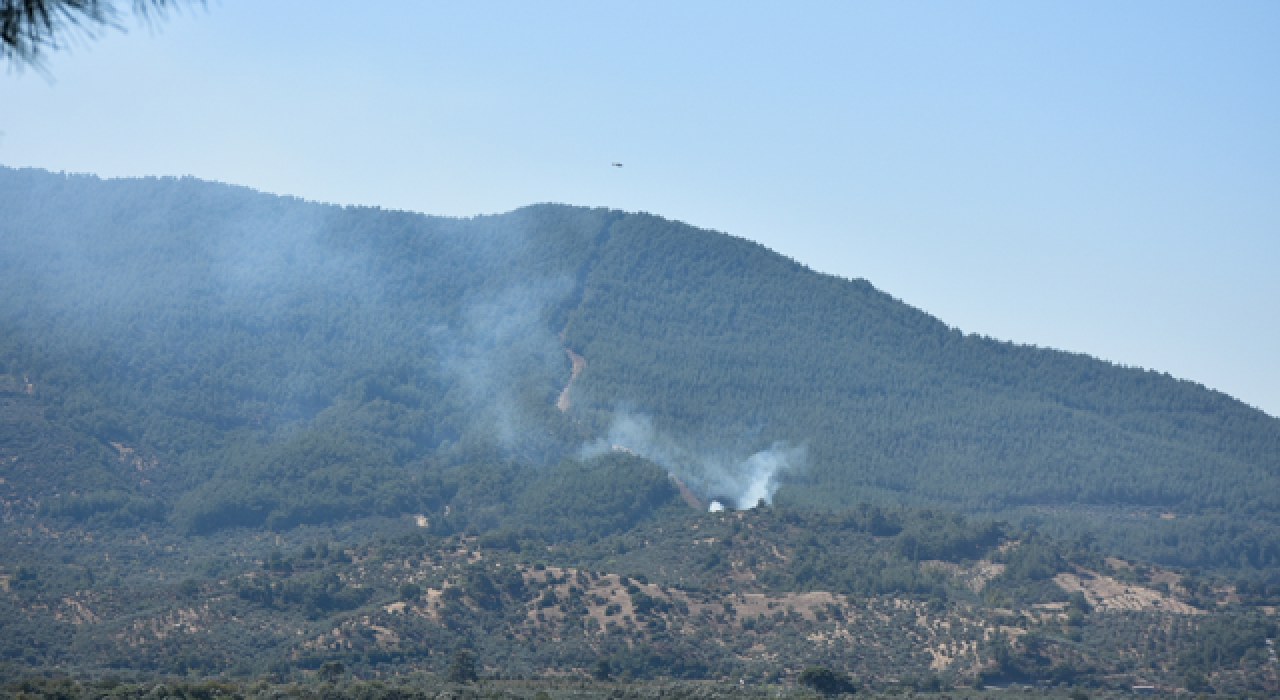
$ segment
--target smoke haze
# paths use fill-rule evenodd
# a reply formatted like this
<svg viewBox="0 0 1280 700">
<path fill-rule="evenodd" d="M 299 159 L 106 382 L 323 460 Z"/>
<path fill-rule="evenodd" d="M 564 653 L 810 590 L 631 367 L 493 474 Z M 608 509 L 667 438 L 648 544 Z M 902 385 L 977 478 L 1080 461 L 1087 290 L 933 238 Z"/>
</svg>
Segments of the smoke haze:
<svg viewBox="0 0 1280 700">
<path fill-rule="evenodd" d="M 29 338 L 35 354 L 117 376 L 120 396 L 101 411 L 144 406 L 149 413 L 127 414 L 116 421 L 135 426 L 146 420 L 169 432 L 245 426 L 260 432 L 244 450 L 309 431 L 354 438 L 405 458 L 430 452 L 461 462 L 503 454 L 535 463 L 549 463 L 578 448 L 578 438 L 554 432 L 564 419 L 554 406 L 571 373 L 559 332 L 576 303 L 587 262 L 614 214 L 543 208 L 465 220 L 329 206 L 187 179 L 102 180 L 29 171 L 2 171 L 7 183 L 33 193 L 19 202 L 50 200 L 42 209 L 11 207 L 0 251 L 11 262 L 0 290 L 14 302 L 0 316 L 0 328 L 9 338 Z M 805 448 L 738 435 L 725 439 L 681 440 L 656 430 L 650 417 L 623 409 L 614 411 L 607 437 L 581 449 L 587 455 L 621 446 L 661 464 L 701 495 L 742 509 L 772 499 L 783 475 L 805 464 Z M 169 430 L 162 420 L 194 414 L 206 425 Z M 144 436 L 146 426 L 129 429 L 134 439 Z"/>
<path fill-rule="evenodd" d="M 739 510 L 755 507 L 761 501 L 771 504 L 783 474 L 804 468 L 807 455 L 804 446 L 792 446 L 786 441 L 776 441 L 766 449 L 744 456 L 748 449 L 727 449 L 715 453 L 697 452 L 685 448 L 678 440 L 655 429 L 651 418 L 618 408 L 606 437 L 583 446 L 579 454 L 585 459 L 616 449 L 625 449 L 660 464 L 691 488 L 705 497 L 728 501 Z"/>
<path fill-rule="evenodd" d="M 568 378 L 569 368 L 551 314 L 573 292 L 575 263 L 563 250 L 592 232 L 547 236 L 536 211 L 464 220 L 323 205 L 185 178 L 103 179 L 7 169 L 0 174 L 13 200 L 0 240 L 1 298 L 8 300 L 0 319 L 3 336 L 32 344 L 34 356 L 121 375 L 122 395 L 114 405 L 155 406 L 168 401 L 164 414 L 188 415 L 187 402 L 198 404 L 219 426 L 249 424 L 281 437 L 307 430 L 369 433 L 371 441 L 393 439 L 404 456 L 421 449 L 458 448 L 462 455 L 504 451 L 543 461 L 574 451 L 574 441 L 557 445 L 538 418 Z"/>
<path fill-rule="evenodd" d="M 563 276 L 540 283 L 526 283 L 500 293 L 493 298 L 472 303 L 464 309 L 456 326 L 436 326 L 431 331 L 432 347 L 442 360 L 440 366 L 462 390 L 474 413 L 491 424 L 501 445 L 507 449 L 534 440 L 533 407 L 545 403 L 548 387 L 539 386 L 536 379 L 567 364 L 562 346 L 548 327 L 544 312 L 572 292 L 572 279 Z"/>
</svg>

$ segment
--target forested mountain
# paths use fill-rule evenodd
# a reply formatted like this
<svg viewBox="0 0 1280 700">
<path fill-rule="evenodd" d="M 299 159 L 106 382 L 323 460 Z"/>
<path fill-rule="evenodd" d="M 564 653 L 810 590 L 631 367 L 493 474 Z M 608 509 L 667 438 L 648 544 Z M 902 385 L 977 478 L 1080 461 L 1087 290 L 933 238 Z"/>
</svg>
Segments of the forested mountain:
<svg viewBox="0 0 1280 700">
<path fill-rule="evenodd" d="M 780 503 L 845 509 L 858 501 L 939 506 L 1042 524 L 1064 534 L 1095 527 L 1104 541 L 1128 551 L 1183 565 L 1274 566 L 1280 562 L 1275 526 L 1280 510 L 1280 421 L 1218 392 L 1156 372 L 1123 367 L 1080 355 L 966 335 L 860 281 L 821 275 L 755 244 L 642 215 L 632 215 L 615 223 L 566 332 L 567 343 L 588 360 L 578 407 L 599 431 L 623 401 L 654 417 L 655 430 L 714 451 L 737 439 L 763 446 L 778 438 L 803 443 L 809 450 L 808 468 L 786 474 Z"/>
<path fill-rule="evenodd" d="M 710 446 L 747 434 L 759 445 L 778 438 L 810 445 L 811 467 L 790 492 L 790 498 L 839 508 L 869 498 L 998 508 L 1026 504 L 1115 504 L 1153 506 L 1191 512 L 1218 509 L 1251 513 L 1275 512 L 1280 500 L 1280 478 L 1280 421 L 1219 393 L 1154 372 L 1119 367 L 1087 357 L 969 336 L 874 289 L 868 282 L 820 275 L 757 245 L 638 214 L 616 222 L 589 279 L 583 304 L 573 313 L 565 339 L 589 363 L 582 377 L 587 410 L 607 411 L 625 400 L 654 416 L 658 428 Z"/>
<path fill-rule="evenodd" d="M 1072 354 L 969 336 L 861 281 L 819 274 L 751 242 L 642 214 L 541 204 L 498 216 L 451 219 L 367 208 L 329 206 L 186 178 L 113 180 L 0 168 L 0 365 L 4 434 L 0 455 L 9 509 L 130 521 L 161 520 L 192 534 L 238 525 L 282 527 L 376 514 L 430 511 L 445 501 L 421 476 L 428 467 L 506 461 L 534 468 L 615 444 L 656 460 L 691 484 L 698 496 L 750 504 L 773 493 L 786 506 L 847 509 L 861 502 L 908 504 L 995 515 L 1069 532 L 1089 528 L 1122 549 L 1175 564 L 1259 568 L 1280 565 L 1280 420 L 1194 383 Z M 568 350 L 586 361 L 567 393 L 568 411 L 555 408 L 573 371 Z"/>
<path fill-rule="evenodd" d="M 450 696 L 480 672 L 491 680 L 577 679 L 579 696 L 621 697 L 613 681 L 719 681 L 737 689 L 803 682 L 826 694 L 864 687 L 893 694 L 996 682 L 1274 693 L 1279 689 L 1267 647 L 1280 597 L 1280 421 L 1191 382 L 1076 355 L 967 335 L 861 281 L 828 277 L 742 239 L 641 214 L 544 204 L 471 220 L 319 204 L 184 177 L 117 180 L 0 167 L 0 685 L 13 697 L 333 696 L 342 680 L 415 673 L 417 688 L 349 684 L 343 692 L 364 698 Z M 648 685 L 651 697 L 709 696 L 704 688 Z M 29 678 L 66 672 L 96 686 Z"/>
</svg>

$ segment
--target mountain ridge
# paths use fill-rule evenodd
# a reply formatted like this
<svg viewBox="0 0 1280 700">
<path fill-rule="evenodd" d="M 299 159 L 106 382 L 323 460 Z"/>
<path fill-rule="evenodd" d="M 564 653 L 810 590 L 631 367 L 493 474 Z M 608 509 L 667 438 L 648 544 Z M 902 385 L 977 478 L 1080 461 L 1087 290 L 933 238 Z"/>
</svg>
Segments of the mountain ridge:
<svg viewBox="0 0 1280 700">
<path fill-rule="evenodd" d="M 844 509 L 865 502 L 933 507 L 1003 517 L 1070 532 L 1102 527 L 1143 539 L 1184 524 L 1118 520 L 1127 508 L 1224 519 L 1228 530 L 1254 520 L 1271 532 L 1280 501 L 1280 421 L 1220 392 L 1163 374 L 1072 353 L 966 334 L 861 280 L 820 273 L 751 241 L 643 214 L 546 203 L 469 219 L 316 203 L 188 178 L 103 179 L 0 168 L 1 241 L 3 374 L 36 373 L 47 418 L 103 446 L 92 472 L 112 471 L 111 441 L 164 456 L 173 467 L 150 488 L 174 507 L 231 493 L 227 479 L 250 491 L 227 511 L 256 513 L 294 498 L 275 486 L 306 475 L 294 456 L 323 453 L 317 473 L 369 464 L 397 484 L 431 461 L 459 465 L 493 458 L 548 464 L 626 427 L 631 450 L 657 460 L 707 495 L 746 487 L 734 477 L 751 459 L 791 455 L 761 479 L 787 505 Z M 585 358 L 568 412 L 555 407 L 574 370 L 565 350 Z M 339 513 L 366 512 L 335 492 L 325 500 Z M 1267 544 L 1253 560 L 1259 566 L 1275 557 Z M 329 511 L 299 503 L 293 513 Z"/>
<path fill-rule="evenodd" d="M 825 275 L 749 241 L 644 214 L 545 204 L 467 220 L 313 203 L 185 178 L 118 181 L 0 168 L 0 536 L 0 679 L 8 695 L 74 697 L 467 697 L 477 671 L 494 697 L 577 697 L 754 695 L 813 697 L 778 685 L 814 681 L 890 694 L 1020 683 L 1127 691 L 1132 685 L 1275 694 L 1267 647 L 1280 586 L 1280 420 L 1192 383 L 1087 357 L 967 335 L 861 281 Z"/>
<path fill-rule="evenodd" d="M 1162 409 L 1159 404 L 1144 405 L 1111 387 L 1102 387 L 1110 393 L 1101 396 L 1073 395 L 1066 391 L 1088 381 L 1100 384 L 1097 374 L 1119 375 L 1141 390 L 1157 385 L 1163 390 L 1171 389 L 1178 394 L 1173 398 L 1189 405 L 1181 409 L 1182 421 L 1201 420 L 1203 429 L 1218 430 L 1231 429 L 1233 420 L 1250 419 L 1253 427 L 1270 428 L 1271 437 L 1261 448 L 1275 454 L 1274 420 L 1222 394 L 1207 391 L 1192 383 L 1172 380 L 1150 371 L 1121 368 L 1085 356 L 1038 349 L 963 335 L 928 315 L 904 306 L 893 308 L 896 302 L 867 283 L 845 282 L 839 278 L 817 277 L 817 284 L 805 287 L 805 293 L 812 293 L 814 287 L 828 286 L 858 296 L 863 308 L 845 310 L 844 318 L 868 313 L 899 317 L 889 319 L 896 327 L 876 318 L 871 324 L 878 336 L 873 343 L 862 342 L 864 347 L 894 343 L 899 346 L 911 344 L 910 351 L 934 362 L 933 373 L 947 371 L 964 379 L 955 390 L 981 389 L 990 394 L 1012 394 L 1021 390 L 1023 396 L 1069 411 L 1085 411 L 1090 415 L 1105 418 L 1108 411 L 1122 414 Z M 729 371 L 737 373 L 763 362 L 755 357 L 733 356 L 736 341 L 747 342 L 741 335 L 735 338 L 733 315 L 749 311 L 744 304 L 686 318 L 680 313 L 685 307 L 679 303 L 678 294 L 669 294 L 651 310 L 636 306 L 636 298 L 643 298 L 644 291 L 628 289 L 628 300 L 618 308 L 608 310 L 608 318 L 627 319 L 628 324 L 638 324 L 644 329 L 627 337 L 627 341 L 617 341 L 625 329 L 619 323 L 609 327 L 615 344 L 605 349 L 590 349 L 589 344 L 597 341 L 591 334 L 577 337 L 572 324 L 567 334 L 568 343 L 591 361 L 595 355 L 597 373 L 602 364 L 615 361 L 636 343 L 641 343 L 674 324 L 683 323 L 705 335 L 718 335 L 723 342 L 708 351 L 716 360 L 699 365 L 703 377 L 716 372 L 718 367 L 733 368 L 722 373 L 715 387 L 733 386 Z M 1065 378 L 1057 377 L 1060 386 L 1037 387 L 1032 385 L 1041 378 L 1025 373 L 1026 365 L 1049 364 L 1049 370 L 1072 371 L 1078 376 Z M 810 317 L 801 321 L 813 326 L 824 322 L 812 310 L 793 300 L 785 311 L 773 311 L 772 316 L 790 322 L 806 313 Z M 652 364 L 659 368 L 670 366 L 674 360 L 665 356 L 670 350 L 670 344 L 650 343 L 645 350 L 664 359 Z M 738 298 L 749 298 L 754 305 L 776 304 L 775 298 L 765 298 L 756 290 L 738 289 Z M 646 280 L 649 289 L 662 289 L 670 283 L 668 268 Z M 1173 433 L 1170 427 L 1159 424 L 1157 431 L 1146 430 L 1142 437 L 1159 441 Z M 875 386 L 873 375 L 870 386 L 853 386 L 855 392 L 888 394 L 894 387 Z M 891 375 L 900 358 L 881 351 L 875 360 L 888 367 Z M 662 383 L 647 377 L 614 394 L 640 394 L 636 386 Z M 857 333 L 837 328 L 835 342 L 858 342 Z M 627 280 L 636 273 L 625 268 L 605 275 L 611 280 Z M 774 396 L 784 396 L 795 387 L 776 383 L 769 386 Z M 820 354 L 803 357 L 804 363 L 820 367 L 825 359 Z M 664 261 L 670 267 L 695 256 L 672 256 Z M 803 270 L 797 263 L 778 260 L 775 267 Z M 1257 457 L 1256 453 L 1241 455 L 1233 443 L 1224 447 L 1236 457 Z M 1219 435 L 1200 443 L 1224 449 Z M 914 390 L 923 395 L 929 392 L 928 382 L 916 382 Z M 977 362 L 963 354 L 976 351 L 985 353 Z M 787 357 L 769 357 L 775 366 L 787 362 Z M 828 294 L 823 300 L 839 304 L 838 294 Z M 590 383 L 594 371 L 588 370 L 583 376 L 584 384 Z M 771 292 L 787 291 L 784 283 L 769 288 Z M 722 273 L 715 284 L 733 284 Z M 960 353 L 944 354 L 949 346 L 959 348 Z M 809 385 L 801 393 L 812 394 L 816 387 Z M 762 346 L 780 345 L 771 338 Z M 832 367 L 823 367 L 834 375 L 838 370 Z M 1117 399 L 1130 405 L 1116 406 Z M 761 346 L 751 345 L 752 352 L 758 351 Z M 692 230 L 675 223 L 674 228 Z M 1144 396 L 1138 392 L 1135 397 L 1140 401 Z M 1133 431 L 1133 425 L 1126 425 L 1125 430 Z M 618 368 L 616 374 L 627 374 Z M 1161 396 L 1167 404 L 1170 397 Z"/>
</svg>

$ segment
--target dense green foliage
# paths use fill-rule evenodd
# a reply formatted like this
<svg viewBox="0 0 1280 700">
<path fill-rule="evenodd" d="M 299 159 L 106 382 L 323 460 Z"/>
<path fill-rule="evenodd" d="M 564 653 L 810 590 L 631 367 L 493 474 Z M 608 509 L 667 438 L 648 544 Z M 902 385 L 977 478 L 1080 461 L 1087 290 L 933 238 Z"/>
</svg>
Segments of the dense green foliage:
<svg viewBox="0 0 1280 700">
<path fill-rule="evenodd" d="M 45 501 L 40 505 L 39 514 L 53 517 L 66 517 L 93 525 L 105 525 L 115 527 L 126 527 L 136 525 L 140 522 L 162 520 L 166 510 L 163 503 L 156 499 L 137 496 L 120 491 L 107 491 L 76 495 L 72 495 Z"/>
<path fill-rule="evenodd" d="M 843 506 L 862 500 L 927 503 L 991 510 L 1033 504 L 1141 505 L 1193 512 L 1213 510 L 1273 517 L 1277 510 L 1280 422 L 1221 394 L 1156 373 L 1120 367 L 1083 356 L 1003 343 L 962 333 L 873 289 L 868 283 L 818 275 L 759 246 L 647 216 L 631 216 L 617 222 L 587 285 L 591 292 L 571 318 L 566 339 L 590 363 L 583 375 L 584 413 L 602 412 L 601 423 L 619 400 L 652 414 L 660 429 L 715 448 L 728 438 L 753 435 L 758 446 L 778 438 L 809 444 L 812 468 L 784 493 L 791 502 Z M 1210 484 L 1203 475 L 1231 475 Z"/>
<path fill-rule="evenodd" d="M 0 173 L 0 457 L 11 508 L 41 508 L 45 515 L 126 526 L 161 519 L 193 535 L 240 525 L 280 530 L 365 516 L 436 511 L 448 500 L 432 474 L 451 466 L 506 463 L 511 484 L 525 465 L 555 464 L 610 428 L 621 405 L 652 421 L 654 445 L 630 444 L 715 496 L 710 474 L 780 440 L 807 448 L 806 468 L 781 472 L 780 503 L 845 510 L 858 502 L 903 503 L 994 515 L 1068 535 L 1090 525 L 1108 546 L 1170 564 L 1259 571 L 1280 564 L 1280 421 L 1192 383 L 1074 355 L 963 334 L 859 281 L 822 276 L 751 243 L 648 216 L 540 204 L 507 215 L 460 220 L 362 208 L 326 206 L 188 179 L 111 180 L 3 168 Z M 565 345 L 587 358 L 566 415 L 553 405 L 570 377 Z M 1165 511 L 1199 518 L 1167 521 L 1153 517 Z"/>
<path fill-rule="evenodd" d="M 707 677 L 765 683 L 812 664 L 814 689 L 838 687 L 847 674 L 922 692 L 975 682 L 1102 683 L 1107 674 L 1148 674 L 1196 687 L 1256 688 L 1271 627 L 1255 611 L 1280 599 L 1280 421 L 1198 385 L 1078 356 L 965 335 L 859 281 L 820 275 L 749 242 L 647 216 L 546 204 L 468 221 L 304 202 L 188 179 L 106 180 L 0 168 L 0 339 L 1 661 L 29 669 L 63 667 L 126 672 L 329 678 L 412 669 L 468 682 L 496 657 L 507 676 L 530 677 L 549 669 L 616 681 Z M 1167 604 L 1229 610 L 1230 619 L 1105 611 L 1063 588 L 1064 575 L 1105 576 L 1158 593 Z M 689 510 L 684 499 L 743 499 L 777 489 L 776 505 L 714 516 Z M 956 657 L 940 678 L 924 645 Z M 813 640 L 863 639 L 857 655 Z M 766 448 L 786 458 L 743 462 Z M 568 350 L 586 359 L 575 381 Z M 1116 553 L 1147 562 L 1111 566 Z"/>
<path fill-rule="evenodd" d="M 1143 673 L 1193 686 L 1257 687 L 1268 627 L 1256 609 L 1280 602 L 1280 421 L 1193 383 L 1075 355 L 965 335 L 861 282 L 820 275 L 751 243 L 644 215 L 550 205 L 466 220 L 304 202 L 190 179 L 113 180 L 0 168 L 0 621 L 0 660 L 27 669 L 62 667 L 135 673 L 329 678 L 414 669 L 466 681 L 498 657 L 502 674 L 529 678 L 549 669 L 613 679 L 712 678 L 768 683 L 806 666 L 830 670 L 822 688 L 848 675 L 923 693 L 972 680 L 1093 684 Z M 1229 611 L 1229 622 L 1168 612 L 1099 610 L 1063 587 L 1064 575 L 1101 576 L 1158 593 L 1163 604 Z M 777 486 L 775 505 L 717 515 L 689 510 L 686 501 L 764 496 Z M 930 647 L 955 662 L 939 677 Z M 855 656 L 829 639 L 862 639 Z M 587 362 L 574 381 L 569 349 Z"/>
<path fill-rule="evenodd" d="M 586 462 L 567 461 L 532 483 L 517 499 L 517 521 L 534 529 L 546 539 L 554 541 L 602 536 L 629 529 L 664 506 L 675 505 L 678 494 L 665 472 L 647 460 L 615 452 Z"/>
<path fill-rule="evenodd" d="M 1208 673 L 1217 670 L 1238 668 L 1241 662 L 1247 659 L 1263 663 L 1268 655 L 1266 640 L 1277 636 L 1276 622 L 1234 617 L 1211 618 L 1197 629 L 1190 649 L 1179 656 L 1177 665 L 1184 670 Z"/>
<path fill-rule="evenodd" d="M 853 681 L 844 674 L 839 673 L 825 667 L 810 667 L 800 674 L 799 679 L 799 684 L 811 687 L 824 695 L 834 695 L 857 692 L 857 687 Z"/>
</svg>

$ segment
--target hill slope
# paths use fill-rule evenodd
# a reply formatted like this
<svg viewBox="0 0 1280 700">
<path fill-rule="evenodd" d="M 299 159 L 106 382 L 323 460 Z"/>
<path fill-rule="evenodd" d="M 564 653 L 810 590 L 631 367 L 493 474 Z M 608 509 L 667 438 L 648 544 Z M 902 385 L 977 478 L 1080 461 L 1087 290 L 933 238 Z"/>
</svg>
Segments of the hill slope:
<svg viewBox="0 0 1280 700">
<path fill-rule="evenodd" d="M 938 506 L 1072 528 L 1102 524 L 1120 546 L 1179 564 L 1280 566 L 1280 421 L 1197 384 L 1076 355 L 967 336 L 859 281 L 823 276 L 750 242 L 649 216 L 551 205 L 465 220 L 310 203 L 192 179 L 104 180 L 0 168 L 0 365 L 6 425 L 22 425 L 0 441 L 0 459 L 11 511 L 115 517 L 122 523 L 156 516 L 198 533 L 236 525 L 283 527 L 377 514 L 429 511 L 443 501 L 419 478 L 426 465 L 465 465 L 507 459 L 536 467 L 579 452 L 584 445 L 623 446 L 675 470 L 703 496 L 747 503 L 772 493 L 789 506 L 847 508 L 861 501 Z M 565 413 L 555 407 L 573 372 L 567 349 L 586 359 Z M 1159 520 L 1161 512 L 1198 516 L 1194 522 Z"/>
<path fill-rule="evenodd" d="M 810 445 L 812 466 L 793 497 L 837 507 L 870 498 L 998 508 L 1026 504 L 1141 505 L 1195 512 L 1217 509 L 1255 513 L 1274 512 L 1280 503 L 1280 481 L 1280 422 L 1223 394 L 1153 372 L 1121 367 L 1080 355 L 995 341 L 962 333 L 873 289 L 869 284 L 816 274 L 757 245 L 644 215 L 619 220 L 589 280 L 584 303 L 572 317 L 566 339 L 589 363 L 581 379 L 588 409 L 608 411 L 624 400 L 655 416 L 659 429 L 712 445 L 726 436 L 755 435 L 757 445 L 781 438 Z"/>
</svg>

